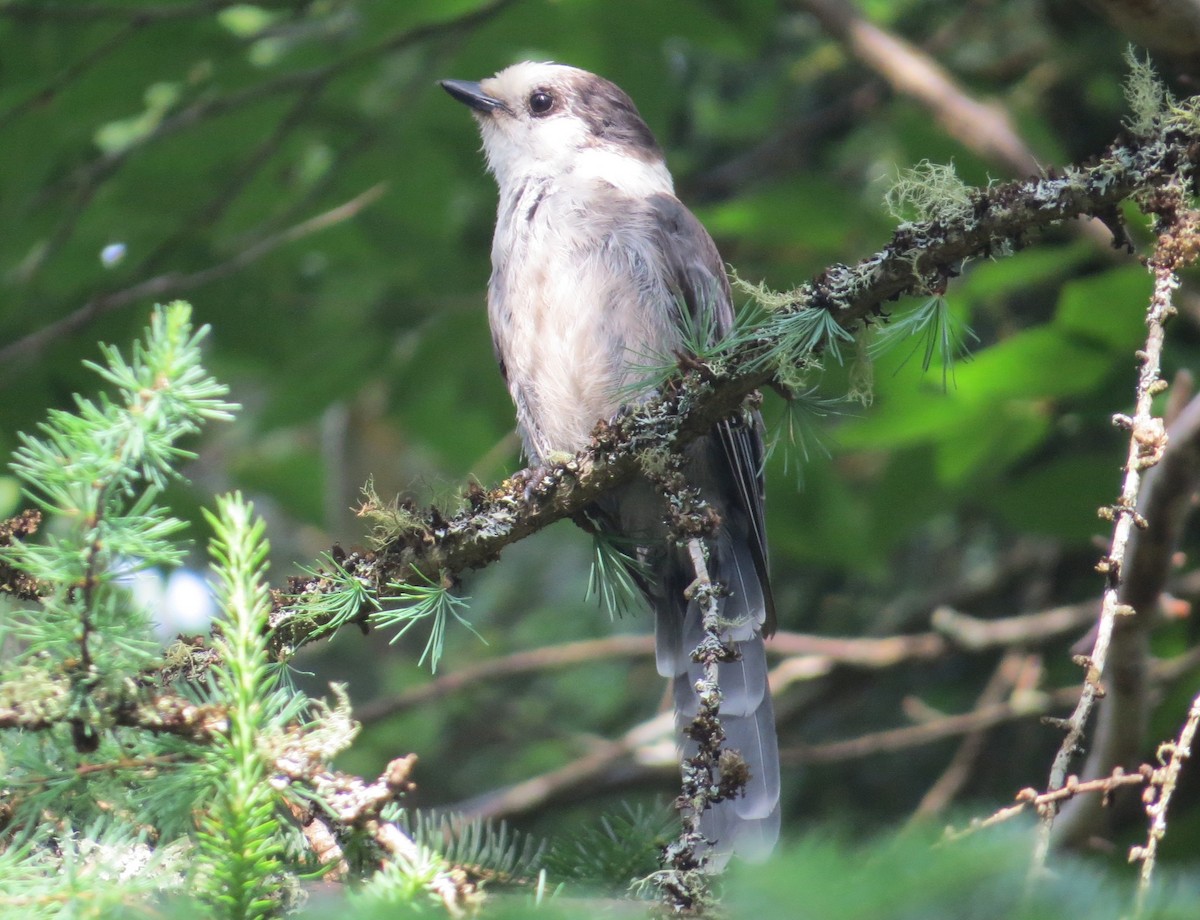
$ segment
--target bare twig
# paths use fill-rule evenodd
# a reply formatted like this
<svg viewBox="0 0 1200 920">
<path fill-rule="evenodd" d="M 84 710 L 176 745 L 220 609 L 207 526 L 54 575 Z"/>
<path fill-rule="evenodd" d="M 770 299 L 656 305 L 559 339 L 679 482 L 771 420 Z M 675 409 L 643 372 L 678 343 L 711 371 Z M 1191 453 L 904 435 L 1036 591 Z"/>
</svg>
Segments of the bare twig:
<svg viewBox="0 0 1200 920">
<path fill-rule="evenodd" d="M 1077 686 L 1058 689 L 1049 693 L 1035 692 L 1024 693 L 1006 702 L 978 708 L 965 713 L 951 715 L 914 725 L 868 733 L 851 739 L 808 745 L 793 745 L 781 751 L 781 763 L 794 764 L 831 763 L 896 752 L 987 729 L 1012 721 L 1039 716 L 1074 703 L 1080 694 Z"/>
<path fill-rule="evenodd" d="M 1149 713 L 1148 692 L 1149 632 L 1158 618 L 1159 601 L 1173 566 L 1172 559 L 1187 522 L 1194 511 L 1193 495 L 1200 481 L 1200 398 L 1193 398 L 1181 409 L 1168 407 L 1168 441 L 1161 463 L 1146 474 L 1138 510 L 1147 522 L 1146 528 L 1133 530 L 1128 549 L 1129 560 L 1120 589 L 1120 602 L 1136 611 L 1133 615 L 1120 618 L 1114 625 L 1105 683 L 1108 693 L 1100 702 L 1088 758 L 1079 774 L 1086 779 L 1109 774 L 1116 765 L 1131 769 L 1144 757 Z M 1109 823 L 1127 814 L 1124 809 L 1101 809 L 1093 798 L 1080 798 L 1065 806 L 1055 825 L 1054 838 L 1055 845 L 1079 846 L 1104 832 Z"/>
<path fill-rule="evenodd" d="M 642 762 L 651 760 L 663 771 L 677 769 L 671 737 L 675 728 L 672 713 L 664 712 L 629 729 L 618 739 L 591 745 L 586 752 L 563 766 L 500 789 L 454 804 L 451 810 L 469 817 L 494 818 L 530 813 L 550 802 L 559 801 L 581 790 L 592 790 L 618 779 L 618 766 L 632 756 Z M 655 756 L 653 752 L 661 752 L 663 756 Z"/>
<path fill-rule="evenodd" d="M 943 658 L 958 649 L 976 652 L 1002 647 L 1034 645 L 1075 632 L 1094 620 L 1096 604 L 1080 604 L 1002 619 L 983 620 L 940 607 L 933 615 L 937 631 L 885 637 L 833 637 L 785 631 L 776 632 L 767 648 L 768 655 L 786 657 L 771 673 L 772 691 L 777 695 L 790 684 L 823 676 L 838 667 L 872 670 Z M 473 686 L 506 677 L 548 672 L 592 661 L 607 661 L 627 657 L 651 657 L 654 649 L 653 636 L 627 634 L 545 646 L 466 666 L 393 696 L 369 701 L 356 708 L 356 716 L 365 726 Z"/>
<path fill-rule="evenodd" d="M 530 813 L 552 802 L 564 801 L 585 793 L 627 785 L 643 779 L 647 773 L 664 774 L 676 770 L 672 733 L 673 721 L 670 713 L 664 712 L 635 726 L 616 739 L 591 745 L 587 752 L 563 766 L 502 789 L 454 804 L 451 810 L 474 817 L 503 818 Z M 948 716 L 921 725 L 870 733 L 855 739 L 805 746 L 793 745 L 781 750 L 781 760 L 788 764 L 830 763 L 907 750 L 1003 724 L 1034 718 L 1072 706 L 1078 699 L 1079 687 L 1075 685 L 1046 692 L 1026 691 L 999 705 Z M 1200 668 L 1200 647 L 1174 658 L 1154 663 L 1150 675 L 1155 684 L 1166 685 L 1193 674 Z M 772 673 L 772 688 L 778 687 L 777 670 Z"/>
<path fill-rule="evenodd" d="M 1191 756 L 1191 749 L 1200 720 L 1200 694 L 1193 699 L 1188 716 L 1175 741 L 1160 745 L 1157 755 L 1160 767 L 1151 771 L 1149 785 L 1143 796 L 1150 825 L 1146 846 L 1131 847 L 1129 858 L 1131 862 L 1141 860 L 1141 866 L 1136 901 L 1136 914 L 1141 915 L 1148 894 L 1157 856 L 1158 845 L 1165 835 L 1167 827 L 1166 816 L 1170 801 L 1175 791 L 1184 760 Z"/>
<path fill-rule="evenodd" d="M 327 83 L 359 65 L 430 39 L 468 29 L 497 14 L 516 0 L 494 0 L 458 16 L 417 26 L 387 36 L 327 64 L 299 71 L 295 71 L 219 96 L 204 97 L 160 121 L 133 145 L 115 153 L 106 153 L 77 169 L 70 177 L 42 192 L 37 206 L 45 208 L 45 201 L 64 186 L 73 190 L 69 208 L 44 245 L 18 270 L 21 278 L 28 281 L 70 238 L 102 184 L 118 172 L 133 154 L 162 139 L 208 120 L 267 99 L 297 91 L 304 95 L 319 93 Z M 10 355 L 0 366 L 7 366 L 15 357 L 28 362 L 55 337 L 40 330 L 22 338 L 23 350 L 11 345 L 3 350 Z M 119 301 L 121 291 L 92 300 L 61 322 L 74 321 L 62 327 L 68 333 L 108 310 L 94 310 L 97 302 L 125 305 L 127 300 Z M 0 5 L 0 14 L 57 11 L 68 16 L 69 5 L 9 3 Z M 223 0 L 189 5 L 190 15 L 216 11 L 230 4 Z M 146 7 L 146 17 L 117 12 L 125 8 L 112 7 L 113 15 L 134 20 L 162 18 L 153 13 L 158 7 Z M 156 279 L 148 279 L 125 290 L 147 290 L 154 297 Z M 102 7 L 80 8 L 95 10 L 107 9 Z"/>
<path fill-rule="evenodd" d="M 176 232 L 165 239 L 138 265 L 137 274 L 144 274 L 157 270 L 169 254 L 177 249 L 181 241 L 200 230 L 216 225 L 238 196 L 279 150 L 292 132 L 310 112 L 326 85 L 325 81 L 314 81 L 303 89 L 289 108 L 278 120 L 273 129 L 244 160 L 238 167 L 230 170 L 230 177 L 223 187 L 196 213 L 183 222 Z"/>
<path fill-rule="evenodd" d="M 1082 782 L 1075 776 L 1069 776 L 1057 789 L 1042 793 L 1032 788 L 1022 789 L 1016 796 L 1016 804 L 1002 809 L 985 819 L 975 819 L 964 829 L 956 831 L 948 829 L 946 835 L 947 840 L 957 840 L 975 832 L 998 824 L 1016 817 L 1032 807 L 1041 815 L 1051 810 L 1057 811 L 1061 804 L 1079 795 L 1099 793 L 1107 800 L 1118 788 L 1145 785 L 1150 771 L 1148 767 L 1139 772 L 1129 773 L 1118 767 L 1110 776 Z"/>
<path fill-rule="evenodd" d="M 1107 513 L 1115 521 L 1109 551 L 1096 567 L 1106 580 L 1092 654 L 1079 657 L 1086 674 L 1079 702 L 1064 726 L 1067 732 L 1052 764 L 1047 791 L 1057 791 L 1066 780 L 1070 764 L 1081 745 L 1094 702 L 1105 693 L 1101 684 L 1116 618 L 1135 611 L 1121 602 L 1120 593 L 1128 545 L 1133 527 L 1145 527 L 1145 521 L 1137 510 L 1144 471 L 1161 461 L 1168 438 L 1162 420 L 1153 415 L 1153 397 L 1167 387 L 1159 375 L 1166 320 L 1173 315 L 1172 294 L 1178 283 L 1176 272 L 1184 260 L 1175 248 L 1187 234 L 1183 197 L 1176 184 L 1160 193 L 1159 207 L 1165 215 L 1155 257 L 1150 263 L 1155 282 L 1146 317 L 1148 329 L 1146 343 L 1138 355 L 1140 364 L 1134 416 L 1115 416 L 1113 422 L 1131 432 L 1120 497 Z M 1040 811 L 1041 823 L 1031 865 L 1032 876 L 1043 871 L 1059 806 L 1057 798 Z"/>
<path fill-rule="evenodd" d="M 127 22 L 89 52 L 71 64 L 40 88 L 0 113 L 0 130 L 5 129 L 13 121 L 32 109 L 49 104 L 60 92 L 122 46 L 125 42 L 147 24 L 146 20 L 134 18 Z M 0 14 L 8 10 L 8 6 L 0 4 Z"/>
<path fill-rule="evenodd" d="M 941 813 L 953 800 L 966 783 L 983 749 L 987 736 L 987 727 L 980 726 L 967 732 L 951 760 L 939 777 L 923 796 L 912 816 L 912 820 L 919 821 Z M 1021 672 L 1027 667 L 1029 655 L 1010 649 L 1001 659 L 976 701 L 976 711 L 1000 704 L 1017 683 Z"/>
<path fill-rule="evenodd" d="M 982 619 L 962 614 L 948 607 L 940 607 L 932 613 L 932 624 L 935 630 L 949 639 L 957 646 L 973 651 L 981 651 L 991 648 L 1034 643 L 1072 633 L 1094 621 L 1099 606 L 1094 601 L 1079 604 L 1065 605 L 1037 613 L 1004 618 Z"/>
<path fill-rule="evenodd" d="M 368 702 L 356 708 L 356 718 L 365 725 L 384 719 L 413 707 L 426 704 L 479 683 L 490 684 L 500 678 L 533 673 L 544 673 L 592 661 L 610 661 L 625 657 L 651 657 L 654 650 L 654 638 L 647 635 L 617 635 L 600 639 L 583 640 L 533 649 L 463 667 L 398 695 Z"/>
<path fill-rule="evenodd" d="M 18 19 L 52 19 L 84 23 L 97 20 L 109 20 L 143 22 L 153 22 L 210 15 L 228 7 L 237 5 L 243 0 L 201 0 L 191 3 L 168 2 L 139 5 L 63 2 L 51 0 L 8 0 L 0 5 L 0 16 Z M 297 9 L 308 5 L 309 0 L 262 0 L 258 5 L 271 9 Z"/>
</svg>

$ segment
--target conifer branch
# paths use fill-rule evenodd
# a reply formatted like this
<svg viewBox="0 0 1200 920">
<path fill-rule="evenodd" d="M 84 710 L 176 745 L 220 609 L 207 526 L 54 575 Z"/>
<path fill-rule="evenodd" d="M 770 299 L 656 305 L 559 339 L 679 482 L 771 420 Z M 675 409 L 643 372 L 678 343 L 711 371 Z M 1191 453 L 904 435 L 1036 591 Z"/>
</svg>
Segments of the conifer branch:
<svg viewBox="0 0 1200 920">
<path fill-rule="evenodd" d="M 1200 158 L 1200 126 L 1185 114 L 1161 119 L 1148 134 L 1116 143 L 1089 165 L 1067 168 L 1055 175 L 968 191 L 969 208 L 957 207 L 953 220 L 935 213 L 923 222 L 901 224 L 888 245 L 854 265 L 833 265 L 791 293 L 779 295 L 760 324 L 741 333 L 737 342 L 721 352 L 721 360 L 700 368 L 686 367 L 659 395 L 596 427 L 589 447 L 566 462 L 521 471 L 491 490 L 469 489 L 466 508 L 448 518 L 436 509 L 408 509 L 407 530 L 378 551 L 352 554 L 340 561 L 349 577 L 379 593 L 387 583 L 412 583 L 414 569 L 447 577 L 489 564 L 505 547 L 558 520 L 576 516 L 606 491 L 632 478 L 641 468 L 640 455 L 668 443 L 680 448 L 736 412 L 755 390 L 789 374 L 822 345 L 813 339 L 806 316 L 817 310 L 840 329 L 854 330 L 883 316 L 883 303 L 904 296 L 938 296 L 968 258 L 1001 257 L 1024 246 L 1032 234 L 1085 215 L 1103 218 L 1115 231 L 1114 243 L 1126 244 L 1118 209 L 1125 199 L 1150 197 L 1165 188 L 1191 188 Z M 301 646 L 320 630 L 322 620 L 307 609 L 313 598 L 345 587 L 331 572 L 293 580 L 277 593 L 271 622 L 283 651 Z"/>
</svg>

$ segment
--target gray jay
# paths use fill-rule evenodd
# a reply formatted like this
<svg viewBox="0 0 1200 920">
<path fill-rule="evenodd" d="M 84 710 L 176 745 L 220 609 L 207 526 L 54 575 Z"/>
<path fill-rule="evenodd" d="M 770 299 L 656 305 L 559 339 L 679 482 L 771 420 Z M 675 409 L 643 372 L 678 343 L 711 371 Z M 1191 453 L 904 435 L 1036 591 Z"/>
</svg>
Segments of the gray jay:
<svg viewBox="0 0 1200 920">
<path fill-rule="evenodd" d="M 662 152 L 629 96 L 610 81 L 568 65 L 519 62 L 480 83 L 446 79 L 440 85 L 469 108 L 480 126 L 487 163 L 500 188 L 487 304 L 495 351 L 513 400 L 526 452 L 534 463 L 585 447 L 597 422 L 612 417 L 646 374 L 650 356 L 673 356 L 685 350 L 685 328 L 710 328 L 715 336 L 726 335 L 734 321 L 730 290 L 719 253 L 705 228 L 676 198 Z M 728 588 L 721 612 L 725 639 L 735 645 L 739 658 L 720 666 L 721 718 L 729 747 L 741 752 L 751 776 L 742 797 L 719 803 L 701 819 L 713 864 L 721 864 L 732 851 L 749 857 L 767 853 L 778 837 L 780 785 L 777 743 L 763 642 L 775 629 L 775 614 L 768 579 L 763 504 L 761 421 L 756 416 L 724 422 L 686 448 L 685 475 L 721 517 L 709 547 L 709 574 Z M 673 681 L 677 725 L 681 732 L 698 711 L 695 684 L 703 669 L 689 655 L 703 636 L 700 609 L 684 595 L 695 576 L 687 551 L 668 536 L 663 500 L 651 482 L 638 480 L 599 501 L 590 518 L 605 532 L 632 540 L 645 567 L 641 587 L 656 615 L 656 659 L 659 672 Z"/>
</svg>

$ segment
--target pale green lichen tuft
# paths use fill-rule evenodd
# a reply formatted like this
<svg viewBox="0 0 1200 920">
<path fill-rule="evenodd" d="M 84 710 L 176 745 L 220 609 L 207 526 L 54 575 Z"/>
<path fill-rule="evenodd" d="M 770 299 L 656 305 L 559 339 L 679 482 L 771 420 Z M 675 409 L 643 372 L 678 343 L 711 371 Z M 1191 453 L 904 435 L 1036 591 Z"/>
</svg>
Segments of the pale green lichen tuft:
<svg viewBox="0 0 1200 920">
<path fill-rule="evenodd" d="M 1140 59 L 1131 45 L 1126 52 L 1126 61 L 1129 67 L 1129 73 L 1123 89 L 1131 113 L 1124 122 L 1131 132 L 1142 137 L 1152 134 L 1175 101 L 1158 78 L 1149 58 Z"/>
<path fill-rule="evenodd" d="M 1180 102 L 1167 89 L 1158 77 L 1148 56 L 1140 60 L 1131 45 L 1125 55 L 1130 70 L 1124 88 L 1130 114 L 1124 122 L 1129 131 L 1139 137 L 1147 137 L 1159 130 L 1179 130 L 1193 132 L 1200 128 L 1200 103 L 1193 97 Z"/>
<path fill-rule="evenodd" d="M 397 498 L 387 502 L 379 497 L 371 477 L 361 489 L 362 500 L 356 511 L 357 516 L 368 520 L 372 528 L 371 540 L 379 548 L 397 540 L 406 534 L 419 530 L 422 525 L 420 518 L 413 512 L 401 506 Z"/>
<path fill-rule="evenodd" d="M 736 272 L 730 272 L 730 279 L 732 286 L 737 290 L 749 296 L 758 304 L 768 311 L 778 311 L 795 306 L 799 296 L 797 291 L 785 292 L 777 292 L 767 287 L 764 281 L 757 284 L 742 279 Z"/>
<path fill-rule="evenodd" d="M 973 210 L 970 187 L 958 177 L 953 164 L 936 164 L 924 159 L 911 168 L 900 171 L 894 183 L 884 196 L 885 205 L 894 218 L 901 221 L 952 223 L 969 217 Z"/>
</svg>

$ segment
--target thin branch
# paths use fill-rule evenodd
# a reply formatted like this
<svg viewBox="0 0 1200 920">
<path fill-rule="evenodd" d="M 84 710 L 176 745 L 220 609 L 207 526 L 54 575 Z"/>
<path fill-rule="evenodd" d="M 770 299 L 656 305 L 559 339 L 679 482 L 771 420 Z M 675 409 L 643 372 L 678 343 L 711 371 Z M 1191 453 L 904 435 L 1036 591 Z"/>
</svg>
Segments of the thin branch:
<svg viewBox="0 0 1200 920">
<path fill-rule="evenodd" d="M 902 751 L 970 733 L 985 730 L 1009 722 L 1040 716 L 1073 704 L 1079 697 L 1079 687 L 1071 686 L 1048 692 L 1033 692 L 1021 694 L 1005 702 L 978 708 L 965 713 L 950 715 L 913 725 L 872 732 L 850 739 L 807 745 L 793 745 L 781 751 L 781 762 L 791 765 L 840 762 Z"/>
<path fill-rule="evenodd" d="M 1177 270 L 1195 255 L 1194 247 L 1180 246 L 1192 232 L 1195 218 L 1184 210 L 1185 199 L 1176 182 L 1162 192 L 1157 203 L 1163 212 L 1155 257 L 1149 263 L 1155 281 L 1146 317 L 1148 331 L 1145 345 L 1138 355 L 1141 364 L 1136 391 L 1136 408 L 1132 417 L 1115 416 L 1114 423 L 1131 431 L 1120 497 L 1109 513 L 1115 522 L 1109 550 L 1096 569 L 1107 579 L 1092 654 L 1080 658 L 1086 674 L 1079 702 L 1065 725 L 1066 734 L 1052 764 L 1047 789 L 1052 792 L 1060 788 L 1066 780 L 1070 766 L 1081 745 L 1094 702 L 1105 693 L 1100 682 L 1105 675 L 1108 651 L 1117 617 L 1135 613 L 1120 597 L 1128 545 L 1133 528 L 1147 526 L 1137 510 L 1144 471 L 1161 461 L 1167 442 L 1165 426 L 1153 413 L 1153 397 L 1167 387 L 1160 374 L 1165 322 L 1175 313 L 1171 296 L 1178 285 Z M 1041 823 L 1031 865 L 1032 876 L 1044 870 L 1059 803 L 1056 799 L 1041 810 Z"/>
<path fill-rule="evenodd" d="M 429 39 L 452 34 L 479 24 L 512 4 L 516 0 L 492 0 L 492 2 L 451 19 L 424 24 L 392 34 L 325 65 L 283 74 L 270 80 L 248 86 L 225 95 L 205 97 L 163 119 L 133 145 L 115 153 L 107 153 L 82 166 L 60 184 L 42 192 L 34 206 L 38 208 L 62 185 L 73 186 L 75 190 L 66 215 L 52 233 L 48 241 L 19 270 L 21 280 L 27 281 L 68 241 L 102 184 L 120 170 L 133 154 L 162 139 L 210 119 L 271 98 L 296 91 L 305 94 L 320 92 L 328 82 L 355 67 Z M 43 343 L 47 340 L 36 332 L 25 338 Z M 213 11 L 229 4 L 212 3 Z M 15 5 L 0 6 L 0 13 Z"/>
<path fill-rule="evenodd" d="M 987 727 L 980 726 L 968 731 L 943 772 L 924 795 L 911 816 L 911 820 L 918 821 L 930 818 L 945 810 L 966 784 L 983 750 L 987 737 Z M 978 711 L 1002 703 L 1019 680 L 1021 673 L 1027 668 L 1029 655 L 1010 649 L 1002 658 L 978 697 L 974 709 Z"/>
<path fill-rule="evenodd" d="M 134 18 L 127 22 L 89 52 L 70 64 L 60 73 L 53 77 L 44 85 L 0 114 L 0 130 L 4 130 L 13 121 L 33 109 L 48 104 L 68 86 L 84 75 L 97 64 L 116 51 L 129 39 L 147 25 L 146 20 Z M 6 7 L 0 4 L 0 14 L 6 11 Z"/>
<path fill-rule="evenodd" d="M 960 613 L 948 607 L 939 607 L 932 615 L 932 624 L 935 630 L 961 648 L 976 651 L 1019 644 L 1036 643 L 1074 632 L 1094 621 L 1098 610 L 1097 602 L 1084 602 L 1053 608 L 1033 614 L 985 620 Z"/>
<path fill-rule="evenodd" d="M 8 0 L 0 4 L 0 17 L 9 17 L 20 20 L 47 19 L 84 23 L 97 20 L 115 20 L 147 23 L 204 16 L 241 4 L 244 0 L 202 0 L 192 3 L 165 2 L 157 4 L 132 5 L 68 2 L 55 2 L 51 0 Z M 308 0 L 260 0 L 256 5 L 269 9 L 298 9 L 308 5 Z"/>
<path fill-rule="evenodd" d="M 471 817 L 502 818 L 528 814 L 549 804 L 641 781 L 648 774 L 664 775 L 677 769 L 672 741 L 673 721 L 671 713 L 663 712 L 630 728 L 618 738 L 591 745 L 586 753 L 558 768 L 504 788 L 453 804 L 452 810 Z M 781 750 L 781 761 L 786 764 L 833 763 L 886 753 L 896 753 L 1003 724 L 1034 718 L 1069 707 L 1078 700 L 1079 687 L 1074 685 L 1045 692 L 1025 690 L 1004 703 L 981 710 L 947 716 L 920 725 L 876 732 L 852 739 L 816 745 L 793 745 Z M 1174 658 L 1154 663 L 1150 674 L 1156 685 L 1167 685 L 1195 674 L 1200 667 L 1200 647 Z M 778 667 L 771 675 L 772 690 L 778 688 Z"/>
<path fill-rule="evenodd" d="M 1082 782 L 1075 776 L 1071 776 L 1057 789 L 1042 793 L 1032 788 L 1022 789 L 1016 796 L 1016 804 L 1001 809 L 985 819 L 975 819 L 964 830 L 947 830 L 946 839 L 957 840 L 981 830 L 1008 821 L 1033 807 L 1039 814 L 1060 808 L 1063 803 L 1081 795 L 1098 793 L 1107 801 L 1118 788 L 1143 786 L 1148 782 L 1149 768 L 1129 774 L 1122 768 L 1116 768 L 1110 776 Z"/>
<path fill-rule="evenodd" d="M 1004 619 L 982 620 L 941 607 L 932 614 L 938 631 L 886 637 L 834 637 L 779 630 L 767 645 L 767 655 L 786 659 L 771 671 L 772 688 L 776 696 L 790 684 L 823 676 L 840 667 L 869 670 L 884 669 L 943 658 L 958 649 L 979 652 L 1001 647 L 1034 645 L 1076 632 L 1095 619 L 1096 604 L 1078 604 Z M 655 649 L 653 636 L 624 634 L 536 648 L 472 664 L 390 697 L 378 698 L 356 707 L 356 716 L 365 726 L 479 684 L 490 684 L 499 678 L 546 673 L 595 661 L 606 662 L 625 657 L 649 658 Z"/>
<path fill-rule="evenodd" d="M 278 120 L 273 129 L 243 161 L 237 168 L 230 170 L 232 176 L 219 191 L 194 215 L 188 218 L 175 233 L 160 243 L 138 266 L 137 274 L 153 272 L 178 245 L 190 235 L 216 224 L 232 205 L 238 196 L 279 150 L 296 127 L 307 117 L 326 85 L 324 82 L 314 82 L 303 89 L 289 108 Z"/>
<path fill-rule="evenodd" d="M 1165 835 L 1167 827 L 1166 816 L 1170 801 L 1175 791 L 1184 760 L 1191 756 L 1192 745 L 1200 722 L 1200 694 L 1193 699 L 1188 715 L 1176 741 L 1161 745 L 1157 754 L 1158 762 L 1165 765 L 1152 771 L 1149 778 L 1150 786 L 1144 796 L 1150 826 L 1146 845 L 1130 848 L 1129 861 L 1141 861 L 1135 913 L 1140 916 L 1144 908 L 1157 858 L 1158 845 Z"/>
<path fill-rule="evenodd" d="M 595 661 L 609 662 L 625 657 L 649 658 L 654 653 L 654 638 L 648 635 L 617 635 L 600 639 L 583 640 L 518 652 L 504 657 L 480 662 L 461 668 L 399 694 L 370 701 L 356 708 L 355 717 L 365 726 L 409 709 L 432 702 L 480 683 L 490 685 L 500 678 L 529 674 L 540 674 Z"/>
<path fill-rule="evenodd" d="M 1194 513 L 1193 496 L 1200 482 L 1200 398 L 1193 397 L 1183 409 L 1168 407 L 1167 444 L 1161 463 L 1146 474 L 1138 509 L 1148 526 L 1132 532 L 1128 549 L 1129 560 L 1120 590 L 1120 602 L 1136 611 L 1133 615 L 1120 618 L 1114 625 L 1105 683 L 1108 694 L 1101 700 L 1088 758 L 1079 774 L 1086 779 L 1108 774 L 1118 765 L 1131 770 L 1142 758 L 1147 736 L 1149 633 L 1158 616 L 1161 596 L 1173 567 L 1173 557 L 1190 516 Z M 1085 798 L 1071 801 L 1058 818 L 1054 834 L 1055 845 L 1078 846 L 1104 832 L 1113 810 L 1101 810 L 1093 799 Z"/>
<path fill-rule="evenodd" d="M 454 804 L 449 810 L 473 818 L 498 818 L 530 813 L 550 802 L 558 801 L 582 790 L 592 791 L 621 777 L 618 767 L 632 757 L 644 762 L 643 753 L 659 752 L 664 754 L 653 758 L 663 772 L 677 770 L 671 738 L 674 731 L 674 720 L 671 712 L 664 712 L 629 729 L 620 738 L 591 745 L 585 753 L 562 766 L 498 790 L 492 790 L 471 799 Z"/>
</svg>

